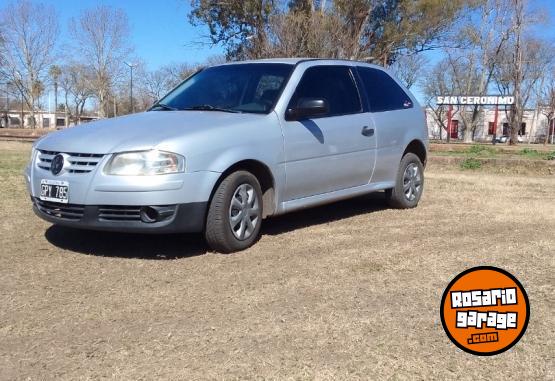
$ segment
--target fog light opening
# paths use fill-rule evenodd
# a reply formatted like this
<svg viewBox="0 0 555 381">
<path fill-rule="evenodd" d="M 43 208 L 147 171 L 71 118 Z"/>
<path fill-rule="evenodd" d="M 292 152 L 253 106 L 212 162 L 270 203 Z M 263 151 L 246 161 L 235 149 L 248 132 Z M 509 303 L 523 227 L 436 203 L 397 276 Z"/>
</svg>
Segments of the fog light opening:
<svg viewBox="0 0 555 381">
<path fill-rule="evenodd" d="M 152 207 L 146 206 L 148 207 L 141 207 L 140 211 L 140 215 L 141 221 L 145 222 L 146 223 L 152 223 L 158 221 L 159 217 L 159 212 L 155 209 Z"/>
</svg>

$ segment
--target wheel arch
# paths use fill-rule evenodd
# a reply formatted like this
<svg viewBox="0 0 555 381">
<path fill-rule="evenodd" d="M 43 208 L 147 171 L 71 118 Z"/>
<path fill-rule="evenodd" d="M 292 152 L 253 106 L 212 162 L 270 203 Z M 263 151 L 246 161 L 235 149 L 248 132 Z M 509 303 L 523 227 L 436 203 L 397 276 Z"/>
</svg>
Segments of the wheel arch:
<svg viewBox="0 0 555 381">
<path fill-rule="evenodd" d="M 261 187 L 263 198 L 263 218 L 273 215 L 276 211 L 276 185 L 273 173 L 267 165 L 260 161 L 252 159 L 245 159 L 237 162 L 228 167 L 219 177 L 214 186 L 209 199 L 211 200 L 217 188 L 224 179 L 232 173 L 242 169 L 253 174 L 257 179 Z"/>
<path fill-rule="evenodd" d="M 413 139 L 407 146 L 404 151 L 402 156 L 406 155 L 408 153 L 412 153 L 418 156 L 424 167 L 425 165 L 426 167 L 427 157 L 427 151 L 426 147 L 422 141 L 418 139 Z"/>
</svg>

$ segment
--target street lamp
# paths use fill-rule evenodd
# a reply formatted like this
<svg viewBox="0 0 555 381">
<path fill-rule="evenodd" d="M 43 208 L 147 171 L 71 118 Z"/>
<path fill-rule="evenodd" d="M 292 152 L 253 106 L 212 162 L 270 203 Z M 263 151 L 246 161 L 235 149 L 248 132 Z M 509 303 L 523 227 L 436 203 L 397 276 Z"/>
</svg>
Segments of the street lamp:
<svg viewBox="0 0 555 381">
<path fill-rule="evenodd" d="M 133 64 L 128 62 L 124 62 L 130 69 L 130 102 L 132 113 L 136 112 L 135 111 L 134 107 L 133 94 L 133 69 L 139 65 L 137 64 Z"/>
<path fill-rule="evenodd" d="M 9 84 L 8 80 L 5 84 L 5 94 L 6 98 L 5 101 L 6 109 L 6 113 L 10 112 L 9 111 Z"/>
</svg>

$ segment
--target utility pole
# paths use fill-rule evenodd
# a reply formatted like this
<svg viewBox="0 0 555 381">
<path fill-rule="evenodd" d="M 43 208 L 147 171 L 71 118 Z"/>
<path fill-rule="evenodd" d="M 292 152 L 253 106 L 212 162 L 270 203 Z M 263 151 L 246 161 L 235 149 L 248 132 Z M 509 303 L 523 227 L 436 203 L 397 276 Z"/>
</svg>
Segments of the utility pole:
<svg viewBox="0 0 555 381">
<path fill-rule="evenodd" d="M 133 96 L 133 70 L 137 65 L 138 64 L 127 63 L 129 62 L 124 62 L 130 69 L 130 105 L 132 113 L 134 113 L 135 112 Z"/>
<path fill-rule="evenodd" d="M 54 116 L 55 124 L 57 119 L 58 100 L 58 85 L 57 81 L 55 82 L 54 83 L 54 90 L 55 88 L 54 97 Z"/>
<path fill-rule="evenodd" d="M 0 125 L 3 127 L 8 128 L 9 126 L 9 88 L 8 90 L 9 83 L 10 82 L 6 81 L 5 86 L 5 113 L 6 114 L 1 117 L 4 121 Z"/>
</svg>

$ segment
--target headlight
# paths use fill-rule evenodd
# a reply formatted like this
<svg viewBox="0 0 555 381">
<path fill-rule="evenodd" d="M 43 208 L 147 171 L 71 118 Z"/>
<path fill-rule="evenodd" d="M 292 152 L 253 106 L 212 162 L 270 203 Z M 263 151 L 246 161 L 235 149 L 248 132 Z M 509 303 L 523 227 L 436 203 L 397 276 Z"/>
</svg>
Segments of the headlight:
<svg viewBox="0 0 555 381">
<path fill-rule="evenodd" d="M 105 167 L 104 172 L 109 175 L 134 176 L 147 176 L 183 172 L 185 168 L 185 158 L 179 155 L 172 153 L 154 150 L 143 151 L 120 153 L 113 156 Z"/>
</svg>

